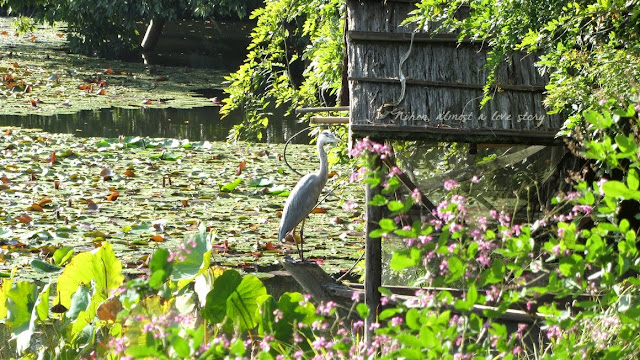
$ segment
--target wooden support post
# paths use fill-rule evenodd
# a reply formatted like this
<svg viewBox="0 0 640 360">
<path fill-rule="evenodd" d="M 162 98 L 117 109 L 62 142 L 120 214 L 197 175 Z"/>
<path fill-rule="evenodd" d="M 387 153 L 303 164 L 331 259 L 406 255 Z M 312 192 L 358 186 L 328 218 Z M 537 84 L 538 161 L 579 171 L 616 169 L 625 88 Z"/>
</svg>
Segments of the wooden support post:
<svg viewBox="0 0 640 360">
<path fill-rule="evenodd" d="M 144 37 L 142 41 L 141 46 L 144 51 L 149 51 L 153 49 L 156 45 L 161 35 L 165 20 L 161 19 L 152 19 L 150 22 Z"/>
<path fill-rule="evenodd" d="M 369 309 L 369 315 L 365 321 L 365 343 L 371 344 L 373 332 L 370 328 L 371 324 L 375 323 L 377 318 L 381 295 L 380 296 L 379 288 L 382 284 L 381 280 L 382 268 L 381 238 L 371 238 L 369 235 L 372 231 L 379 228 L 379 222 L 382 217 L 382 208 L 379 206 L 369 205 L 375 195 L 380 194 L 380 186 L 372 187 L 368 183 L 366 186 L 366 213 L 367 219 L 365 231 L 366 235 L 365 240 L 365 278 L 364 282 L 365 288 L 365 303 Z M 372 171 L 382 166 L 382 160 L 376 156 Z"/>
</svg>

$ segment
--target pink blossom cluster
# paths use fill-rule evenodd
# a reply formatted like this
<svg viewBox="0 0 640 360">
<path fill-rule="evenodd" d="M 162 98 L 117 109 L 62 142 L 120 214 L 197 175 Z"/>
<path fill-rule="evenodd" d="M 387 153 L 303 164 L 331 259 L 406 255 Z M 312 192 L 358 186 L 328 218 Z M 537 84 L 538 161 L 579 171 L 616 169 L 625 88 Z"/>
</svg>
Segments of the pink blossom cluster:
<svg viewBox="0 0 640 360">
<path fill-rule="evenodd" d="M 333 301 L 329 301 L 325 303 L 320 303 L 316 310 L 316 313 L 320 315 L 328 316 L 333 315 L 334 311 L 334 310 L 337 306 L 337 303 Z"/>
<path fill-rule="evenodd" d="M 142 328 L 142 333 L 150 333 L 157 339 L 166 337 L 166 329 L 169 328 L 178 326 L 183 327 L 192 327 L 195 323 L 195 318 L 190 315 L 182 315 L 171 311 L 167 313 L 159 315 L 155 315 L 149 318 L 142 316 L 135 317 L 137 321 L 142 322 L 146 321 Z"/>
<path fill-rule="evenodd" d="M 188 255 L 196 248 L 197 244 L 194 239 L 190 239 L 187 241 L 179 244 L 176 251 L 171 251 L 169 257 L 167 261 L 171 262 L 175 260 L 181 261 L 185 260 L 187 255 Z"/>
<path fill-rule="evenodd" d="M 385 159 L 387 157 L 391 155 L 392 150 L 390 146 L 371 141 L 369 137 L 366 137 L 361 140 L 352 148 L 351 155 L 353 157 L 359 157 L 365 153 L 369 153 L 378 155 L 381 159 Z"/>
</svg>

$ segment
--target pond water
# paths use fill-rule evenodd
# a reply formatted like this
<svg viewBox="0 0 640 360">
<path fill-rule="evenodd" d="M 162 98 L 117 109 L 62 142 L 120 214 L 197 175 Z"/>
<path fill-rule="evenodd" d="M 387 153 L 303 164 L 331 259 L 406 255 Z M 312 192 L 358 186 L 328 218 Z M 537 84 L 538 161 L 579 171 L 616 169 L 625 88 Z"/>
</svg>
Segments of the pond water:
<svg viewBox="0 0 640 360">
<path fill-rule="evenodd" d="M 25 128 L 38 128 L 51 133 L 66 133 L 84 137 L 116 137 L 120 135 L 128 136 L 159 137 L 186 139 L 193 141 L 225 141 L 232 127 L 243 122 L 243 113 L 239 111 L 234 112 L 225 118 L 221 118 L 218 107 L 200 107 L 188 109 L 164 108 L 138 106 L 140 108 L 104 108 L 97 110 L 84 110 L 71 114 L 56 114 L 48 117 L 36 114 L 22 115 L 0 115 L 0 126 L 19 126 Z M 244 60 L 249 42 L 249 35 L 254 23 L 246 21 L 235 21 L 215 22 L 199 20 L 183 20 L 166 24 L 156 48 L 140 57 L 125 60 L 129 62 L 145 63 L 149 72 L 155 67 L 187 72 L 191 69 L 211 69 L 211 73 L 220 72 L 227 74 L 237 69 Z M 262 142 L 281 143 L 308 125 L 296 122 L 295 116 L 285 116 L 282 112 L 274 111 L 268 127 L 263 133 Z M 224 98 L 224 91 L 218 85 L 206 88 L 193 91 L 205 99 L 213 97 Z M 297 137 L 294 142 L 299 143 L 309 143 L 309 138 L 303 135 Z M 141 33 L 144 34 L 144 24 L 141 24 Z M 21 63 L 27 60 L 21 59 Z"/>
<path fill-rule="evenodd" d="M 138 109 L 113 108 L 97 110 L 87 110 L 72 114 L 60 114 L 51 116 L 29 115 L 24 116 L 14 115 L 0 115 L 0 126 L 13 126 L 27 128 L 36 128 L 53 133 L 67 133 L 82 137 L 98 137 L 137 136 L 156 138 L 160 137 L 165 138 L 188 139 L 192 141 L 225 141 L 232 127 L 242 121 L 242 114 L 220 118 L 218 107 L 205 107 L 189 109 L 158 108 Z M 263 141 L 271 143 L 284 143 L 290 136 L 307 126 L 298 122 L 292 117 L 277 116 L 275 121 L 271 121 L 264 134 Z M 309 139 L 305 134 L 295 138 L 295 143 L 308 143 Z"/>
</svg>

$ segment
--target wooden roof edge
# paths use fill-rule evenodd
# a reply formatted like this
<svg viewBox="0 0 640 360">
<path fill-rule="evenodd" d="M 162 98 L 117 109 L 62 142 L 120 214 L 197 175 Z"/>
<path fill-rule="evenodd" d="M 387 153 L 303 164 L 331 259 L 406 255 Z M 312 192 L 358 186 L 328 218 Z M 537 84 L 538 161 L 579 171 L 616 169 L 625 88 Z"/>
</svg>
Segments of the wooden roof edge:
<svg viewBox="0 0 640 360">
<path fill-rule="evenodd" d="M 409 126 L 378 124 L 373 125 L 357 124 L 351 123 L 350 128 L 353 136 L 358 137 L 370 136 L 379 138 L 382 137 L 391 139 L 414 140 L 431 140 L 439 142 L 456 142 L 479 143 L 510 144 L 535 145 L 561 145 L 564 141 L 561 137 L 557 137 L 557 131 L 553 130 L 528 130 L 485 128 L 460 128 L 428 126 Z"/>
<path fill-rule="evenodd" d="M 332 107 L 317 107 L 301 108 L 295 109 L 295 113 L 300 114 L 309 113 L 322 112 L 343 111 L 349 111 L 351 107 L 347 106 L 336 106 Z"/>
</svg>

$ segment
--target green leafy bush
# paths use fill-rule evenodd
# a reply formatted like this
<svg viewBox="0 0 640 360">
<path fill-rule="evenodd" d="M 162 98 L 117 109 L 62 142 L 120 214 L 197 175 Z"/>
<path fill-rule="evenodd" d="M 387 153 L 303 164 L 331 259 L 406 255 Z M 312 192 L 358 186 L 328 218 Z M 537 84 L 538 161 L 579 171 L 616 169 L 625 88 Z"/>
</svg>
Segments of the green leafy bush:
<svg viewBox="0 0 640 360">
<path fill-rule="evenodd" d="M 229 84 L 224 90 L 230 95 L 223 100 L 224 105 L 220 112 L 226 114 L 235 109 L 239 109 L 245 113 L 245 122 L 236 126 L 229 137 L 233 139 L 245 138 L 256 135 L 261 138 L 262 132 L 272 117 L 276 109 L 283 109 L 286 114 L 296 108 L 330 103 L 341 87 L 341 75 L 343 51 L 343 23 L 344 5 L 342 0 L 308 0 L 300 1 L 275 0 L 266 2 L 264 7 L 253 12 L 250 17 L 258 21 L 251 35 L 252 39 L 247 57 L 241 68 L 227 77 Z"/>
<path fill-rule="evenodd" d="M 120 1 L 90 0 L 77 1 L 67 0 L 0 0 L 0 6 L 7 6 L 9 15 L 20 14 L 28 16 L 38 21 L 52 22 L 61 21 L 67 23 L 69 46 L 72 52 L 112 58 L 120 58 L 129 56 L 139 51 L 139 45 L 142 39 L 139 29 L 152 19 L 173 20 L 190 16 L 202 18 L 215 17 L 231 17 L 244 18 L 248 12 L 260 4 L 259 0 L 223 0 L 211 1 L 195 0 L 173 1 L 165 0 L 143 1 Z M 30 24 L 22 19 L 21 24 Z M 28 30 L 24 25 L 19 29 Z"/>
</svg>

